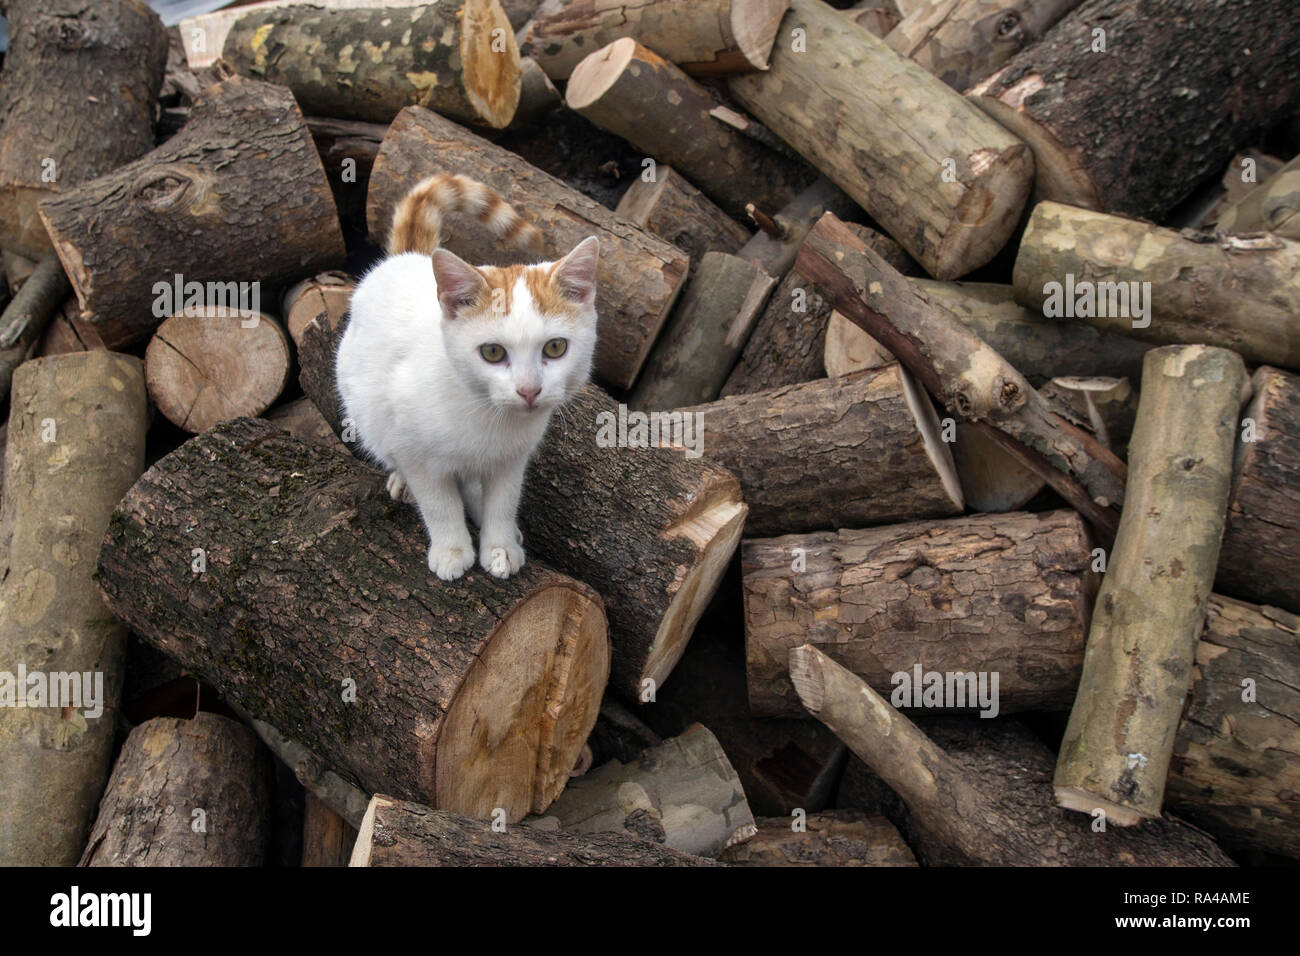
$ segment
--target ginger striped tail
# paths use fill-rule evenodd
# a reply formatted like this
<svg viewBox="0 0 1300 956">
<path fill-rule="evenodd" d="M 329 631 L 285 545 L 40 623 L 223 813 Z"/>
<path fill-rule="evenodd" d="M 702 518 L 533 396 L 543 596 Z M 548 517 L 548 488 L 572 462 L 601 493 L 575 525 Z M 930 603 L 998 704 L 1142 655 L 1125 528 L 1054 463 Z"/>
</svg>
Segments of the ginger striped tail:
<svg viewBox="0 0 1300 956">
<path fill-rule="evenodd" d="M 487 225 L 494 235 L 529 252 L 540 252 L 542 244 L 540 231 L 525 220 L 494 190 L 482 183 L 463 175 L 441 173 L 422 180 L 406 193 L 396 207 L 388 239 L 388 255 L 395 255 L 407 252 L 419 252 L 430 256 L 440 245 L 442 220 L 445 214 L 458 212 L 471 214 Z"/>
</svg>

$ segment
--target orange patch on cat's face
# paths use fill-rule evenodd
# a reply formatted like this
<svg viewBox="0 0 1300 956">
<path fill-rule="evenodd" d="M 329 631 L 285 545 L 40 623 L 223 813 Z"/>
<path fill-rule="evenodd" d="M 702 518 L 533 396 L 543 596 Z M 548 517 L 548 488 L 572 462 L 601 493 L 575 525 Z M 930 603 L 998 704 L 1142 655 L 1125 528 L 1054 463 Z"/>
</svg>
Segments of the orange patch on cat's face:
<svg viewBox="0 0 1300 956">
<path fill-rule="evenodd" d="M 487 279 L 488 289 L 485 295 L 481 295 L 476 312 L 494 313 L 493 302 L 499 302 L 504 315 L 513 311 L 513 293 L 521 276 L 537 309 L 542 314 L 569 320 L 577 325 L 582 315 L 581 305 L 566 296 L 563 289 L 553 281 L 552 274 L 555 264 L 544 266 L 515 265 L 500 267 L 480 267 L 479 271 Z"/>
</svg>

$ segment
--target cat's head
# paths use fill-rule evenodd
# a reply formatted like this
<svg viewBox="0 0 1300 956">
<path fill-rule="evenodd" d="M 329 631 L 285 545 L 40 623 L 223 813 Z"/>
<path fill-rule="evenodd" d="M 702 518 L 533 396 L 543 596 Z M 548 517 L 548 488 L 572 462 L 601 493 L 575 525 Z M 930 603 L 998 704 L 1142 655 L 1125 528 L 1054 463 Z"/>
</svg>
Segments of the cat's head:
<svg viewBox="0 0 1300 956">
<path fill-rule="evenodd" d="M 596 289 L 599 243 L 592 235 L 556 262 L 502 267 L 474 267 L 444 249 L 433 252 L 432 259 L 443 323 L 443 338 L 450 362 L 463 384 L 496 407 L 534 415 L 564 403 L 589 379 L 597 337 Z"/>
</svg>

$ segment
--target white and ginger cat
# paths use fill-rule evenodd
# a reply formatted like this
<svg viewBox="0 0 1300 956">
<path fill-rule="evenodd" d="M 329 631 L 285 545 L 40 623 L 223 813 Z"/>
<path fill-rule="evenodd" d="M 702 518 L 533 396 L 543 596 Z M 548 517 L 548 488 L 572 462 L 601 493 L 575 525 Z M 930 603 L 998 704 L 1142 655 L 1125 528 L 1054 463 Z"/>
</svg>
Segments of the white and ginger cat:
<svg viewBox="0 0 1300 956">
<path fill-rule="evenodd" d="M 352 296 L 349 322 L 336 355 L 336 383 L 360 445 L 389 471 L 388 490 L 397 501 L 415 501 L 429 535 L 428 568 L 443 580 L 455 580 L 473 566 L 476 555 L 465 515 L 479 528 L 478 562 L 492 575 L 506 579 L 526 562 L 516 518 L 526 466 L 546 431 L 552 414 L 589 379 L 597 336 L 595 303 L 599 240 L 589 236 L 559 261 L 503 267 L 474 267 L 439 246 L 442 215 L 455 211 L 474 214 L 502 239 L 536 250 L 541 234 L 489 187 L 461 175 L 440 174 L 420 182 L 397 204 L 388 241 L 388 257 L 364 277 Z"/>
</svg>

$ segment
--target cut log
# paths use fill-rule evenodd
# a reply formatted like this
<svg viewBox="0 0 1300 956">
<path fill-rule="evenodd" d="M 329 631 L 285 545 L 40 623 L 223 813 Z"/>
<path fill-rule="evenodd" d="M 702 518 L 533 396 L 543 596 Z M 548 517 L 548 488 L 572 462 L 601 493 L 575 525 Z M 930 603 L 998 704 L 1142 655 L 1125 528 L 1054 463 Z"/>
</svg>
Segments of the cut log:
<svg viewBox="0 0 1300 956">
<path fill-rule="evenodd" d="M 151 400 L 171 422 L 187 432 L 199 433 L 227 419 L 259 416 L 277 400 L 288 380 L 290 364 L 289 341 L 277 322 L 268 315 L 254 312 L 241 315 L 226 309 L 206 309 L 198 314 L 177 314 L 165 320 L 150 339 L 145 358 L 146 381 Z"/>
<path fill-rule="evenodd" d="M 767 69 L 769 53 L 790 0 L 595 0 L 577 5 L 568 0 L 544 0 L 523 32 L 522 46 L 556 80 L 568 79 L 583 58 L 593 51 L 621 38 L 632 38 L 691 75 L 705 76 Z"/>
<path fill-rule="evenodd" d="M 167 36 L 159 16 L 140 0 L 104 0 L 90 5 L 80 0 L 7 0 L 8 45 L 0 90 L 0 247 L 37 260 L 51 248 L 50 239 L 38 214 L 38 203 L 44 198 L 108 172 L 144 154 L 153 147 L 153 110 L 162 83 L 167 53 Z"/>
<path fill-rule="evenodd" d="M 1229 207 L 1218 219 L 1216 227 L 1220 232 L 1239 233 L 1267 231 L 1287 239 L 1300 240 L 1300 156 L 1297 156 L 1235 204 Z"/>
<path fill-rule="evenodd" d="M 760 230 L 737 252 L 738 256 L 754 262 L 775 278 L 783 278 L 794 265 L 798 250 L 809 230 L 828 211 L 845 218 L 860 215 L 861 211 L 846 194 L 825 177 L 820 177 L 769 218 L 777 228 L 774 232 Z"/>
<path fill-rule="evenodd" d="M 498 832 L 492 824 L 375 793 L 365 815 L 349 865 L 355 867 L 394 866 L 398 867 L 533 866 L 718 866 L 716 861 L 682 853 L 660 844 L 619 833 L 571 834 L 531 826 L 511 826 Z"/>
<path fill-rule="evenodd" d="M 1016 228 L 1033 180 L 1033 158 L 1028 148 L 916 64 L 901 57 L 865 29 L 853 25 L 821 0 L 793 0 L 781 27 L 769 71 L 731 79 L 730 92 L 759 119 L 853 198 L 936 279 L 954 279 L 990 261 Z"/>
<path fill-rule="evenodd" d="M 909 812 L 908 841 L 923 865 L 1017 865 L 1232 866 L 1231 860 L 1202 832 L 1170 820 L 1149 821 L 1138 828 L 1112 828 L 1094 833 L 1090 821 L 1057 808 L 1051 800 L 1051 754 L 1032 734 L 1009 721 L 979 721 L 979 733 L 967 735 L 967 753 L 943 750 L 866 684 L 812 646 L 804 645 L 790 651 L 790 670 L 800 697 L 810 712 L 825 723 L 906 802 Z"/>
<path fill-rule="evenodd" d="M 1129 826 L 1160 815 L 1169 761 L 1214 578 L 1230 486 L 1238 409 L 1246 375 L 1240 357 L 1226 350 L 1189 345 L 1156 349 L 1147 354 L 1142 381 L 1142 399 L 1132 439 L 1126 504 L 1093 616 L 1079 689 L 1061 747 L 1054 783 L 1058 804 L 1089 815 L 1099 808 L 1116 825 Z"/>
<path fill-rule="evenodd" d="M 543 257 L 554 259 L 593 233 L 599 238 L 601 263 L 596 302 L 599 319 L 595 373 L 615 387 L 630 388 L 686 279 L 688 257 L 670 244 L 647 233 L 511 153 L 426 110 L 412 107 L 401 113 L 389 128 L 371 174 L 367 207 L 371 236 L 386 236 L 393 209 L 402 196 L 421 178 L 443 171 L 465 174 L 492 187 L 544 236 Z M 519 261 L 519 250 L 493 238 L 479 223 L 465 217 L 448 216 L 446 248 L 472 263 L 500 265 Z"/>
<path fill-rule="evenodd" d="M 302 833 L 303 844 L 301 866 L 306 867 L 347 867 L 357 836 L 357 830 L 314 795 L 308 792 L 306 799 Z"/>
<path fill-rule="evenodd" d="M 95 557 L 113 508 L 143 469 L 147 408 L 143 370 L 137 359 L 104 350 L 37 360 L 21 366 L 14 375 L 7 434 L 3 510 L 0 525 L 0 589 L 0 664 L 6 672 L 0 695 L 13 705 L 16 690 L 30 706 L 0 706 L 0 763 L 5 769 L 5 799 L 0 802 L 0 865 L 73 865 L 80 855 L 109 771 L 114 743 L 127 631 L 104 606 L 93 578 Z M 42 704 L 31 697 L 31 678 L 39 671 L 50 693 Z M 10 683 L 13 671 L 29 670 L 27 682 Z M 51 682 L 59 686 L 60 700 L 54 701 Z"/>
<path fill-rule="evenodd" d="M 736 474 L 750 511 L 747 534 L 771 535 L 833 527 L 852 527 L 961 513 L 964 507 L 960 486 L 947 445 L 940 438 L 938 421 L 930 401 L 899 365 L 717 400 L 707 405 L 684 408 L 680 412 L 697 422 L 696 439 L 704 459 Z"/>
<path fill-rule="evenodd" d="M 709 251 L 735 253 L 750 239 L 750 232 L 727 215 L 672 168 L 660 166 L 656 169 L 652 178 L 638 177 L 622 196 L 614 212 L 687 252 L 691 261 L 691 275 L 696 272 L 700 260 Z"/>
<path fill-rule="evenodd" d="M 1046 484 L 1042 477 L 1026 467 L 986 433 L 969 422 L 956 423 L 955 438 L 951 450 L 967 508 L 975 512 L 1000 513 L 1016 511 L 1026 506 L 1045 489 Z"/>
<path fill-rule="evenodd" d="M 381 474 L 330 450 L 299 442 L 264 421 L 241 419 L 215 427 L 160 461 L 133 487 L 116 514 L 100 554 L 100 579 L 108 605 L 130 626 L 252 714 L 300 741 L 337 773 L 369 792 L 400 791 L 449 809 L 485 818 L 500 810 L 511 822 L 546 808 L 563 787 L 593 725 L 608 672 L 608 646 L 599 599 L 592 590 L 531 560 L 519 575 L 503 582 L 476 570 L 454 583 L 436 581 L 425 566 L 426 535 L 414 510 L 391 501 Z"/>
<path fill-rule="evenodd" d="M 563 105 L 563 98 L 550 79 L 532 57 L 521 57 L 520 62 L 520 95 L 518 105 L 510 124 L 512 130 L 537 125 L 556 109 Z"/>
<path fill-rule="evenodd" d="M 669 409 L 710 402 L 716 399 L 747 341 L 777 281 L 752 262 L 726 253 L 712 251 L 705 253 L 627 400 L 630 407 L 645 409 Z"/>
<path fill-rule="evenodd" d="M 882 817 L 873 817 L 851 810 L 809 814 L 802 822 L 805 829 L 794 831 L 790 817 L 762 818 L 757 821 L 757 832 L 754 837 L 725 851 L 719 859 L 732 865 L 808 867 L 817 866 L 844 867 L 917 866 L 915 858 L 895 827 Z"/>
<path fill-rule="evenodd" d="M 283 296 L 281 313 L 284 318 L 286 330 L 296 345 L 300 344 L 302 333 L 306 326 L 323 312 L 332 329 L 339 326 L 347 312 L 356 282 L 348 273 L 335 270 L 322 273 L 298 283 L 289 288 Z"/>
<path fill-rule="evenodd" d="M 1080 5 L 1080 0 L 925 0 L 920 0 L 885 38 L 889 46 L 900 54 L 911 58 L 956 91 L 961 92 L 991 74 L 1022 49 L 1036 42 L 1059 20 L 1072 9 Z"/>
<path fill-rule="evenodd" d="M 639 754 L 631 763 L 612 761 L 571 782 L 538 822 L 552 821 L 566 832 L 579 834 L 628 833 L 694 855 L 716 858 L 725 848 L 748 839 L 755 831 L 754 819 L 738 777 L 715 736 L 702 724 L 694 724 L 683 733 Z"/>
<path fill-rule="evenodd" d="M 26 280 L 0 316 L 0 403 L 9 395 L 11 382 L 15 371 L 27 358 L 55 315 L 61 312 L 63 303 L 71 290 L 62 265 L 53 251 L 46 253 L 31 276 Z"/>
<path fill-rule="evenodd" d="M 877 528 L 745 540 L 742 547 L 745 602 L 746 661 L 750 707 L 755 716 L 803 717 L 804 713 L 786 667 L 791 648 L 807 643 L 820 649 L 900 707 L 913 707 L 924 689 L 913 675 L 982 675 L 981 697 L 957 679 L 965 704 L 926 700 L 926 707 L 989 710 L 984 691 L 992 687 L 992 711 L 1065 710 L 1073 700 L 1096 586 L 1089 536 L 1079 516 L 1070 510 L 1035 514 L 982 515 Z"/>
<path fill-rule="evenodd" d="M 717 96 L 669 62 L 631 38 L 620 39 L 590 54 L 574 70 L 566 90 L 566 104 L 597 126 L 619 136 L 663 164 L 670 164 L 733 216 L 742 217 L 747 203 L 777 210 L 792 200 L 800 189 L 806 187 L 813 177 L 801 166 L 714 117 L 709 111 L 717 105 Z"/>
<path fill-rule="evenodd" d="M 1017 370 L 964 325 L 957 316 L 913 286 L 829 213 L 810 232 L 799 252 L 797 270 L 818 287 L 833 306 L 896 355 L 938 401 L 966 421 L 975 422 L 1023 464 L 1036 472 L 1094 525 L 1105 546 L 1117 525 L 1115 509 L 1123 500 L 1124 464 L 1088 434 L 1059 417 Z"/>
<path fill-rule="evenodd" d="M 235 21 L 223 43 L 222 58 L 239 74 L 289 87 L 304 112 L 347 119 L 388 123 L 406 106 L 420 105 L 467 123 L 503 129 L 513 119 L 520 97 L 520 57 L 513 30 L 498 0 L 456 0 L 400 9 L 355 7 L 332 9 L 307 4 L 251 12 Z"/>
<path fill-rule="evenodd" d="M 262 867 L 271 832 L 270 758 L 255 735 L 242 725 L 221 716 L 200 712 L 191 719 L 155 718 L 132 729 L 116 761 L 80 864 L 88 867 L 161 866 Z"/>
<path fill-rule="evenodd" d="M 208 88 L 194 104 L 192 120 L 175 136 L 142 159 L 44 201 L 40 211 L 82 307 L 82 317 L 94 324 L 110 349 L 147 336 L 163 318 L 189 304 L 196 287 L 207 305 L 239 283 L 258 282 L 268 287 L 342 264 L 345 249 L 328 182 L 300 112 L 286 89 L 237 77 Z M 159 308 L 160 297 L 172 301 L 172 308 Z"/>
</svg>

